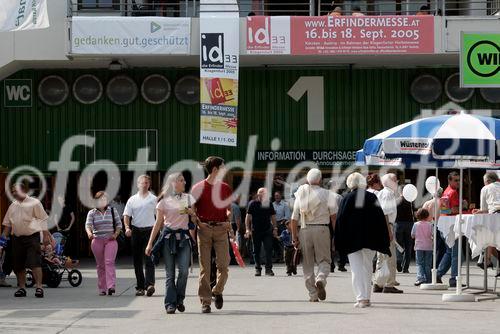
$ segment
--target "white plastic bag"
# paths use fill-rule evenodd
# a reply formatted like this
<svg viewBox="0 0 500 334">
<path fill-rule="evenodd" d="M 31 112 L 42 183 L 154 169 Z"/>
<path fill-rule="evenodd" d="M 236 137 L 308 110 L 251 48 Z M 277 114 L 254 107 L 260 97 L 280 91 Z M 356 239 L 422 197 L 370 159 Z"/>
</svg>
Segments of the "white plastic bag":
<svg viewBox="0 0 500 334">
<path fill-rule="evenodd" d="M 388 265 L 388 261 L 389 257 L 386 255 L 384 255 L 384 259 L 377 271 L 376 274 L 376 280 L 379 282 L 385 282 L 389 279 L 390 275 L 390 270 Z"/>
</svg>

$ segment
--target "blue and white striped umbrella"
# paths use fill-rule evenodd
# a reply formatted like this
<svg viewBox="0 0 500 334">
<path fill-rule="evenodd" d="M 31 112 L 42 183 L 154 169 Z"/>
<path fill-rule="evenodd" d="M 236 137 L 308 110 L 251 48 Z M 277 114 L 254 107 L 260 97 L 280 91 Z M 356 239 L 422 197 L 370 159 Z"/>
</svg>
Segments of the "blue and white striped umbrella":
<svg viewBox="0 0 500 334">
<path fill-rule="evenodd" d="M 444 115 L 414 120 L 395 127 L 381 133 L 365 141 L 363 149 L 357 152 L 357 163 L 372 165 L 396 165 L 403 164 L 409 167 L 415 166 L 444 167 L 495 168 L 500 167 L 498 159 L 497 141 L 500 140 L 500 120 L 495 118 L 462 113 L 454 115 Z"/>
</svg>

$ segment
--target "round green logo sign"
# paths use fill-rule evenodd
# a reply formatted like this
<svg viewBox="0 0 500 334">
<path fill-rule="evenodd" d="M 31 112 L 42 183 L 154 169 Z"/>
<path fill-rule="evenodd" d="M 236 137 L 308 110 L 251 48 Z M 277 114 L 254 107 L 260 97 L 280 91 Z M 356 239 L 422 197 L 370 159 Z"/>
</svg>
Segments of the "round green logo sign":
<svg viewBox="0 0 500 334">
<path fill-rule="evenodd" d="M 500 47 L 495 43 L 491 41 L 487 40 L 481 40 L 472 45 L 469 50 L 467 54 L 467 64 L 469 68 L 472 72 L 478 76 L 483 77 L 491 77 L 496 75 L 500 70 Z"/>
</svg>

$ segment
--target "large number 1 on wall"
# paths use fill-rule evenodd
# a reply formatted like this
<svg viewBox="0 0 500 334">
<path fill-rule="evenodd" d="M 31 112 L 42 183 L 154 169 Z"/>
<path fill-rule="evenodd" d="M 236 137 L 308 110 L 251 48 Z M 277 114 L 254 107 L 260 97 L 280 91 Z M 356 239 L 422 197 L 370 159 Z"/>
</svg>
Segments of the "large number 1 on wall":
<svg viewBox="0 0 500 334">
<path fill-rule="evenodd" d="M 324 80 L 323 76 L 301 76 L 290 89 L 290 90 L 286 93 L 296 101 L 299 101 L 307 92 L 307 125 L 308 131 L 324 131 Z"/>
</svg>

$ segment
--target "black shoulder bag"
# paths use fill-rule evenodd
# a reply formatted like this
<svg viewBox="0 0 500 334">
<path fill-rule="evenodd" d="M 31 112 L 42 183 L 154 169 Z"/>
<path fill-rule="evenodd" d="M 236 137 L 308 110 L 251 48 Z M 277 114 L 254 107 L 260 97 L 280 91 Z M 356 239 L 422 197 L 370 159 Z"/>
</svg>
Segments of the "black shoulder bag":
<svg viewBox="0 0 500 334">
<path fill-rule="evenodd" d="M 121 219 L 119 219 L 120 223 L 121 226 L 122 224 L 122 227 L 119 234 L 116 238 L 116 240 L 118 244 L 118 251 L 121 252 L 125 247 L 126 239 L 123 231 L 123 227 Z M 112 218 L 113 220 L 113 225 L 115 233 L 116 233 L 116 225 L 115 208 L 111 207 Z"/>
</svg>

